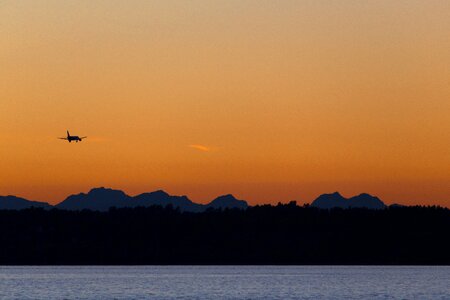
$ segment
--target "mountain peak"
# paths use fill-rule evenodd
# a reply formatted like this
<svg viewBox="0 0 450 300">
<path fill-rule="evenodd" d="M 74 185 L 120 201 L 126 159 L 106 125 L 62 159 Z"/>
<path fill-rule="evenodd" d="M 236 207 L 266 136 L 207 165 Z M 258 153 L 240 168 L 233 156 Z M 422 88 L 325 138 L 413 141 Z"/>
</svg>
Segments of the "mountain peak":
<svg viewBox="0 0 450 300">
<path fill-rule="evenodd" d="M 376 197 L 366 193 L 362 193 L 357 196 L 352 197 L 348 199 L 344 197 L 337 192 L 330 194 L 326 194 L 320 195 L 317 199 L 312 202 L 311 206 L 320 208 L 325 209 L 329 209 L 337 207 L 340 208 L 361 208 L 378 209 L 382 209 L 386 206 L 380 199 Z"/>
<path fill-rule="evenodd" d="M 163 190 L 157 190 L 149 193 L 148 194 L 156 196 L 160 196 L 165 197 L 169 196 L 169 194 Z"/>
<path fill-rule="evenodd" d="M 215 200 L 221 199 L 222 200 L 238 200 L 231 194 L 226 194 L 224 195 L 218 196 Z"/>
<path fill-rule="evenodd" d="M 122 207 L 126 206 L 126 202 L 130 197 L 120 190 L 116 190 L 108 188 L 102 187 L 92 189 L 86 194 L 82 193 L 70 196 L 56 206 L 57 208 L 73 210 L 78 210 L 87 209 L 104 211 L 109 209 L 111 207 Z"/>
<path fill-rule="evenodd" d="M 312 202 L 311 206 L 326 209 L 330 209 L 336 207 L 346 207 L 346 201 L 347 199 L 342 196 L 339 192 L 335 192 L 333 193 L 320 195 L 319 197 Z"/>
<path fill-rule="evenodd" d="M 386 206 L 378 197 L 365 193 L 360 194 L 360 195 L 352 197 L 348 200 L 348 206 L 351 207 L 361 207 L 373 209 L 382 209 L 386 207 Z"/>
<path fill-rule="evenodd" d="M 354 197 L 363 198 L 378 198 L 375 196 L 373 196 L 367 193 L 362 193 L 358 195 L 353 197 L 354 199 Z"/>
<path fill-rule="evenodd" d="M 244 209 L 248 207 L 248 205 L 246 201 L 237 199 L 231 194 L 227 194 L 218 197 L 209 203 L 207 206 L 213 208 L 235 208 Z"/>
<path fill-rule="evenodd" d="M 337 191 L 336 191 L 332 193 L 326 193 L 319 196 L 321 197 L 334 197 L 345 198 Z"/>
<path fill-rule="evenodd" d="M 97 187 L 99 188 L 92 188 L 88 193 L 88 195 L 103 195 L 108 194 L 110 195 L 114 194 L 122 196 L 126 196 L 126 194 L 122 191 L 109 188 L 101 187 Z"/>
</svg>

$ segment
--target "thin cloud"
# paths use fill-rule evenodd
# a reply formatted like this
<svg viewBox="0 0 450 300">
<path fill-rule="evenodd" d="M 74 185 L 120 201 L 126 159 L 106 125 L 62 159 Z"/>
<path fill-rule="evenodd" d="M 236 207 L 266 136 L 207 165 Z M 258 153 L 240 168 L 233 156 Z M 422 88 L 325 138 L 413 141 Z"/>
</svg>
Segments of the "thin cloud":
<svg viewBox="0 0 450 300">
<path fill-rule="evenodd" d="M 203 145 L 197 144 L 190 144 L 192 145 L 188 145 L 188 147 L 201 151 L 206 152 L 210 152 L 212 149 L 209 147 Z"/>
</svg>

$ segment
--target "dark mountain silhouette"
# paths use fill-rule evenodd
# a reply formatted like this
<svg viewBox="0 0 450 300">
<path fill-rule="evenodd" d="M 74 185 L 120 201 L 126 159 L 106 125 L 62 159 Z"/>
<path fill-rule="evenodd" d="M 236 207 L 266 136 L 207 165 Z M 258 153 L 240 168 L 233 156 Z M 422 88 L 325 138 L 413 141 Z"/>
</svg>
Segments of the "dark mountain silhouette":
<svg viewBox="0 0 450 300">
<path fill-rule="evenodd" d="M 26 199 L 14 196 L 0 196 L 0 209 L 14 209 L 12 210 L 24 209 L 33 207 L 38 208 L 48 208 L 52 206 L 48 204 L 48 203 L 35 201 L 31 201 Z"/>
<path fill-rule="evenodd" d="M 365 193 L 352 197 L 348 199 L 345 198 L 337 192 L 330 194 L 324 194 L 320 196 L 312 202 L 311 206 L 323 209 L 340 208 L 346 209 L 349 208 L 359 208 L 378 209 L 382 209 L 387 206 L 378 198 Z"/>
<path fill-rule="evenodd" d="M 148 207 L 157 205 L 165 207 L 170 205 L 174 208 L 178 208 L 182 211 L 193 212 L 201 212 L 209 208 L 221 209 L 230 208 L 235 208 L 244 209 L 248 207 L 248 203 L 242 200 L 238 200 L 231 195 L 220 196 L 210 203 L 205 205 L 192 202 L 187 196 L 174 196 L 170 195 L 164 191 L 160 190 L 153 192 L 141 194 L 133 197 L 126 195 L 123 191 L 110 189 L 101 187 L 92 189 L 88 194 L 82 193 L 70 196 L 60 203 L 55 206 L 56 208 L 70 210 L 81 210 L 85 209 L 101 211 L 106 211 L 113 207 L 119 208 L 128 207 Z"/>
<path fill-rule="evenodd" d="M 216 208 L 214 209 L 221 208 L 233 208 L 246 209 L 248 206 L 247 202 L 243 200 L 239 200 L 234 197 L 233 195 L 229 194 L 227 195 L 219 196 L 206 206 L 209 208 Z"/>
<path fill-rule="evenodd" d="M 337 207 L 343 208 L 347 208 L 347 199 L 345 198 L 337 192 L 330 194 L 323 194 L 321 195 L 315 200 L 311 203 L 311 206 L 320 208 L 325 209 L 329 209 Z"/>
<path fill-rule="evenodd" d="M 210 208 L 215 209 L 245 209 L 249 207 L 246 201 L 237 199 L 231 194 L 220 196 L 215 199 L 208 204 L 200 204 L 192 202 L 187 196 L 173 196 L 161 190 L 147 193 L 143 193 L 135 196 L 130 196 L 120 190 L 116 190 L 108 188 L 101 187 L 91 189 L 87 194 L 83 193 L 72 195 L 68 197 L 57 205 L 53 206 L 44 202 L 31 201 L 21 198 L 13 196 L 0 196 L 0 209 L 21 209 L 33 207 L 38 207 L 49 208 L 53 207 L 66 210 L 80 210 L 87 209 L 97 211 L 106 211 L 113 207 L 120 208 L 148 207 L 157 205 L 163 207 L 170 206 L 181 211 L 192 212 L 202 212 Z M 347 199 L 337 192 L 333 193 L 320 195 L 317 199 L 312 202 L 311 206 L 323 209 L 341 208 L 345 209 L 354 208 L 383 209 L 387 206 L 378 198 L 365 193 Z M 399 207 L 402 205 L 394 204 L 390 207 Z"/>
<path fill-rule="evenodd" d="M 105 188 L 101 187 L 102 188 L 95 188 L 90 190 L 88 194 L 81 193 L 76 195 L 72 195 L 67 198 L 63 201 L 55 206 L 56 208 L 70 210 L 81 210 L 86 209 L 103 211 L 107 211 L 111 207 L 115 207 L 119 208 L 128 206 L 128 202 L 131 198 L 122 191 Z"/>
<path fill-rule="evenodd" d="M 130 205 L 132 207 L 147 207 L 155 205 L 164 206 L 171 205 L 175 208 L 178 208 L 182 211 L 199 212 L 205 209 L 204 205 L 198 204 L 193 202 L 186 196 L 172 196 L 161 190 L 149 193 L 144 193 L 136 196 L 132 198 Z"/>
<path fill-rule="evenodd" d="M 350 208 L 361 208 L 378 209 L 382 209 L 386 207 L 386 205 L 377 197 L 364 193 L 360 194 L 360 195 L 352 197 L 351 198 L 347 200 L 349 209 Z"/>
</svg>

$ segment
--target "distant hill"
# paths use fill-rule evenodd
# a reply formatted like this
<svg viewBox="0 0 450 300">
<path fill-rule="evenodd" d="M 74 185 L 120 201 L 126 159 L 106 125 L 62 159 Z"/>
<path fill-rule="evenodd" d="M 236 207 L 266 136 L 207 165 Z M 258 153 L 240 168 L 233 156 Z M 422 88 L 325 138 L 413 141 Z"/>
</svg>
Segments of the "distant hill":
<svg viewBox="0 0 450 300">
<path fill-rule="evenodd" d="M 230 195 L 221 196 L 217 198 L 210 203 L 205 205 L 192 202 L 187 196 L 173 196 L 161 190 L 141 194 L 133 197 L 126 195 L 123 191 L 110 189 L 101 187 L 93 189 L 86 194 L 82 193 L 70 196 L 60 203 L 55 206 L 56 208 L 70 210 L 81 210 L 86 209 L 102 211 L 106 211 L 112 207 L 120 208 L 125 207 L 147 207 L 157 205 L 164 207 L 170 205 L 183 211 L 194 212 L 202 212 L 209 208 L 221 209 L 230 208 L 235 208 L 244 209 L 248 207 L 247 201 L 239 200 Z"/>
<path fill-rule="evenodd" d="M 352 197 L 348 200 L 348 204 L 349 208 L 361 208 L 380 209 L 384 209 L 386 206 L 379 198 L 365 193 L 360 194 L 360 195 Z"/>
<path fill-rule="evenodd" d="M 178 208 L 182 211 L 199 212 L 203 211 L 206 207 L 204 205 L 195 203 L 190 200 L 187 196 L 172 196 L 161 190 L 153 192 L 140 194 L 132 198 L 130 202 L 130 206 L 135 207 L 147 207 L 155 205 L 159 205 L 164 207 L 171 204 L 174 208 Z"/>
<path fill-rule="evenodd" d="M 40 208 L 48 208 L 52 207 L 48 203 L 35 201 L 31 201 L 26 199 L 14 196 L 0 196 L 0 209 L 5 209 L 16 210 L 29 208 L 33 207 Z"/>
<path fill-rule="evenodd" d="M 379 198 L 365 193 L 349 198 L 350 199 L 345 198 L 337 192 L 330 194 L 324 194 L 320 196 L 312 202 L 311 206 L 323 209 L 340 208 L 346 209 L 349 208 L 359 208 L 378 209 L 382 209 L 386 207 L 386 206 Z"/>
<path fill-rule="evenodd" d="M 234 197 L 233 195 L 229 194 L 228 195 L 224 195 L 219 197 L 215 199 L 206 206 L 209 208 L 216 208 L 214 209 L 221 208 L 233 208 L 246 209 L 248 206 L 247 202 L 243 200 L 239 200 Z"/>
<path fill-rule="evenodd" d="M 320 208 L 325 209 L 329 209 L 337 207 L 343 208 L 347 208 L 347 199 L 345 198 L 337 192 L 330 194 L 323 194 L 321 195 L 311 203 L 311 206 Z"/>
<path fill-rule="evenodd" d="M 81 210 L 86 209 L 103 211 L 107 211 L 111 207 L 117 207 L 117 208 L 129 206 L 129 201 L 131 197 L 125 194 L 123 191 L 106 188 L 101 187 L 92 189 L 86 194 L 82 193 L 74 195 L 69 196 L 63 201 L 55 206 L 55 207 L 59 209 L 74 210 Z"/>
</svg>

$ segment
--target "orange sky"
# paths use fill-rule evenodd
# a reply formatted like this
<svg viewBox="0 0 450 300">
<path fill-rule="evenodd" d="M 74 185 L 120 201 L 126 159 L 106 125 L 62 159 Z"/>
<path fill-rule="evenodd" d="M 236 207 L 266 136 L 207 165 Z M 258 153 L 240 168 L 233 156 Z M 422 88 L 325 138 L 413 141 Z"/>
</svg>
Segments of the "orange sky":
<svg viewBox="0 0 450 300">
<path fill-rule="evenodd" d="M 207 202 L 219 194 L 230 193 L 251 203 L 309 202 L 322 193 L 340 191 L 345 197 L 368 191 L 389 203 L 450 205 L 450 1 L 266 1 L 262 0 L 186 1 L 19 1 L 0 1 L 0 195 L 10 194 L 57 203 L 71 193 L 86 192 L 92 187 L 103 186 L 121 189 L 132 195 L 161 188 L 172 194 L 186 194 L 196 202 Z M 74 134 L 89 136 L 83 143 L 70 144 L 55 137 L 64 136 L 66 128 Z"/>
</svg>

